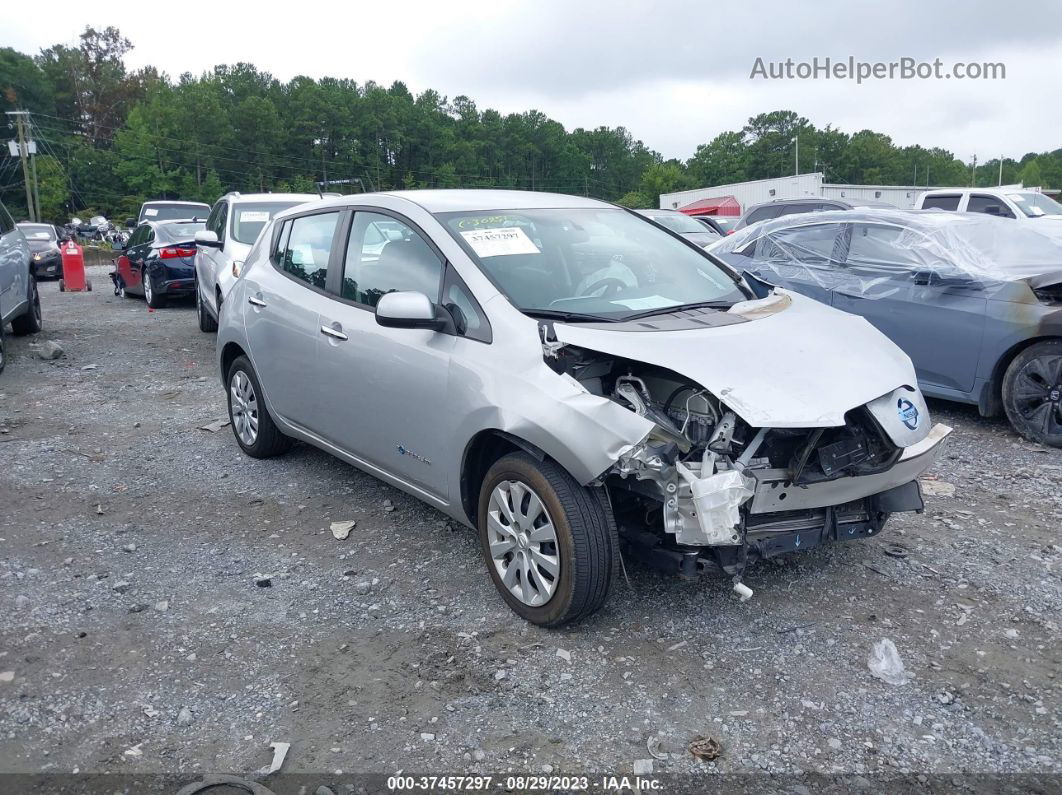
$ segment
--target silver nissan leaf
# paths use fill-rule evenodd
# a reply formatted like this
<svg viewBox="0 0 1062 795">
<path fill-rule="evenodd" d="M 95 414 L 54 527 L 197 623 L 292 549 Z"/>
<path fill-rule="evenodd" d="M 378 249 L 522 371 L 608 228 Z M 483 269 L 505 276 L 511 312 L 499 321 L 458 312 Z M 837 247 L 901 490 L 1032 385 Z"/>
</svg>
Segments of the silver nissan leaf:
<svg viewBox="0 0 1062 795">
<path fill-rule="evenodd" d="M 306 441 L 398 487 L 478 531 L 487 571 L 510 608 L 530 622 L 553 627 L 589 614 L 603 604 L 618 570 L 621 551 L 673 572 L 723 571 L 743 599 L 751 595 L 742 574 L 755 560 L 880 533 L 890 513 L 923 509 L 917 477 L 934 463 L 951 428 L 932 424 L 908 356 L 865 321 L 788 291 L 752 284 L 684 238 L 624 208 L 580 197 L 511 191 L 453 190 L 365 194 L 314 201 L 280 213 L 262 230 L 226 303 L 219 328 L 218 358 L 236 441 L 250 457 L 280 455 L 296 440 Z"/>
</svg>

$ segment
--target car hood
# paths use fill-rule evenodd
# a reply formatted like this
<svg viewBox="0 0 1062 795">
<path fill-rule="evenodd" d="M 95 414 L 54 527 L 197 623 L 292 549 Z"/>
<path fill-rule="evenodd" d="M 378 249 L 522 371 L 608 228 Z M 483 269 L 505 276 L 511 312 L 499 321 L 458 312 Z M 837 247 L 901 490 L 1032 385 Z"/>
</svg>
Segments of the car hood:
<svg viewBox="0 0 1062 795">
<path fill-rule="evenodd" d="M 706 247 L 720 239 L 719 235 L 707 232 L 683 233 L 683 237 L 692 242 L 702 247 Z"/>
<path fill-rule="evenodd" d="M 58 245 L 55 241 L 47 240 L 38 240 L 28 239 L 27 241 L 30 251 L 34 253 L 42 253 L 48 251 L 59 251 Z"/>
<path fill-rule="evenodd" d="M 745 321 L 722 326 L 672 331 L 638 331 L 610 330 L 608 326 L 555 323 L 554 330 L 560 342 L 667 368 L 706 388 L 753 427 L 835 427 L 845 425 L 844 413 L 904 386 L 916 387 L 916 376 L 909 356 L 862 318 L 835 310 L 788 290 L 776 289 L 767 299 L 739 303 L 728 311 Z"/>
</svg>

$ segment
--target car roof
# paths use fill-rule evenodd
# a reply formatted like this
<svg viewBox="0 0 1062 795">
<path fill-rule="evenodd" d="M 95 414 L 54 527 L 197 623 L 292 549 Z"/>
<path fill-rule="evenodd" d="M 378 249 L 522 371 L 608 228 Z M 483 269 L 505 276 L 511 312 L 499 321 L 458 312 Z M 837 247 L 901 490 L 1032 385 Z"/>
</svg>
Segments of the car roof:
<svg viewBox="0 0 1062 795">
<path fill-rule="evenodd" d="M 232 203 L 253 202 L 257 203 L 280 202 L 292 201 L 297 202 L 316 201 L 322 198 L 315 194 L 287 193 L 260 193 L 248 194 L 233 192 L 224 195 L 220 198 Z"/>
<path fill-rule="evenodd" d="M 142 206 L 154 205 L 158 204 L 173 205 L 206 206 L 209 207 L 209 205 L 203 202 L 198 202 L 179 200 L 151 200 L 143 202 Z"/>
<path fill-rule="evenodd" d="M 315 203 L 315 207 L 340 207 L 361 203 L 372 203 L 374 197 L 391 197 L 408 201 L 419 206 L 430 213 L 561 208 L 570 209 L 585 208 L 614 209 L 615 205 L 594 199 L 571 195 L 530 191 L 494 189 L 426 189 L 393 191 L 348 195 L 323 199 Z M 283 215 L 297 211 L 292 208 L 285 211 Z"/>
<path fill-rule="evenodd" d="M 851 204 L 847 200 L 816 196 L 804 196 L 806 197 L 775 199 L 754 205 L 748 209 L 753 209 L 764 206 L 769 206 L 781 204 L 817 202 L 823 202 L 832 203 L 844 206 Z"/>
</svg>

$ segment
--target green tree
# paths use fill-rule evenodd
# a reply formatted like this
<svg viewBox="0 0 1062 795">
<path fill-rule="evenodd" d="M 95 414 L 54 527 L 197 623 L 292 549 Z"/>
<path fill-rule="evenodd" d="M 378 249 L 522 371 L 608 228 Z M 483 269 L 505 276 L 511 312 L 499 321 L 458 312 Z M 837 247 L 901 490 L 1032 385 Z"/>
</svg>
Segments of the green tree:
<svg viewBox="0 0 1062 795">
<path fill-rule="evenodd" d="M 0 113 L 21 109 L 44 114 L 55 114 L 55 104 L 53 87 L 45 74 L 30 57 L 10 48 L 0 48 Z"/>
<path fill-rule="evenodd" d="M 37 156 L 36 161 L 37 182 L 39 194 L 41 214 L 45 219 L 62 220 L 68 208 L 69 192 L 69 184 L 65 173 L 60 164 L 53 156 Z"/>
<path fill-rule="evenodd" d="M 1024 185 L 1028 187 L 1042 186 L 1043 179 L 1039 163 L 1037 159 L 1033 159 L 1023 166 L 1019 174 L 1019 181 Z"/>
</svg>

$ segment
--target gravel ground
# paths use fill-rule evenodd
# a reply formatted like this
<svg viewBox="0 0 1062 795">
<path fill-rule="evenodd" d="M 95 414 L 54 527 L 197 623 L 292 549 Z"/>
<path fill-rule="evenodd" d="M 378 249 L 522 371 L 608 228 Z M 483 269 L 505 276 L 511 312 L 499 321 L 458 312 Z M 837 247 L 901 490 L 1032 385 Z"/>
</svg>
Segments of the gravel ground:
<svg viewBox="0 0 1062 795">
<path fill-rule="evenodd" d="M 1023 442 L 1001 420 L 982 420 L 971 408 L 934 402 L 934 418 L 956 427 L 946 453 L 930 476 L 926 513 L 894 518 L 882 537 L 794 555 L 749 570 L 750 602 L 737 602 L 721 578 L 689 582 L 652 572 L 633 560 L 602 612 L 563 631 L 544 631 L 517 620 L 493 591 L 473 533 L 407 496 L 307 445 L 269 462 L 244 458 L 226 427 L 214 434 L 199 427 L 226 416 L 211 336 L 198 331 L 191 305 L 150 312 L 142 301 L 113 297 L 104 268 L 92 268 L 94 293 L 59 293 L 55 282 L 41 284 L 45 331 L 34 338 L 9 338 L 11 359 L 0 383 L 0 771 L 10 773 L 164 773 L 188 781 L 209 772 L 247 774 L 269 764 L 271 741 L 292 743 L 282 770 L 328 778 L 353 773 L 628 773 L 681 774 L 688 779 L 726 772 L 876 776 L 880 774 L 1062 773 L 1062 617 L 1062 453 Z M 893 686 L 871 676 L 867 662 L 872 645 L 891 638 L 913 680 Z M 686 748 L 698 736 L 712 736 L 722 749 L 715 762 L 697 761 Z M 65 354 L 53 362 L 38 359 L 36 344 L 56 340 Z M 334 539 L 329 524 L 357 520 L 347 540 Z"/>
</svg>

